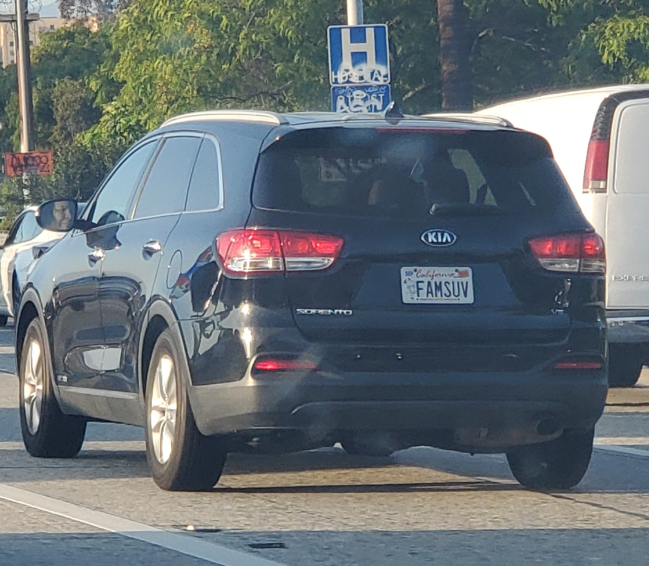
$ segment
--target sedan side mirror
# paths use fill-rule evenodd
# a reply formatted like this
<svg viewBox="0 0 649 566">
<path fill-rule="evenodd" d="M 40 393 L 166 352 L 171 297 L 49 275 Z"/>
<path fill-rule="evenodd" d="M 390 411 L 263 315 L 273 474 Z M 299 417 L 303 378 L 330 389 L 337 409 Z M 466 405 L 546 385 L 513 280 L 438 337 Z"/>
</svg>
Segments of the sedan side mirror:
<svg viewBox="0 0 649 566">
<path fill-rule="evenodd" d="M 78 212 L 78 207 L 77 202 L 71 199 L 54 199 L 46 202 L 40 205 L 36 212 L 36 219 L 39 226 L 44 229 L 56 232 L 68 232 L 73 229 Z"/>
</svg>

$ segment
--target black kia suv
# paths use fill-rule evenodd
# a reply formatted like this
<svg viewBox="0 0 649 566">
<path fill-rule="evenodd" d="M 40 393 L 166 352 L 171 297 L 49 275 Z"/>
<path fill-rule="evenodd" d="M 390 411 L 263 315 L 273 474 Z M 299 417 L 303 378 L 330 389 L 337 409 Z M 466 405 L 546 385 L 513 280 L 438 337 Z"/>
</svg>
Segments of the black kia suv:
<svg viewBox="0 0 649 566">
<path fill-rule="evenodd" d="M 487 119 L 351 116 L 325 113 L 283 114 L 248 111 L 218 111 L 187 114 L 170 120 L 129 149 L 80 215 L 63 226 L 52 200 L 38 209 L 41 226 L 69 232 L 39 260 L 23 293 L 16 326 L 22 432 L 27 452 L 38 457 L 73 457 L 81 449 L 87 421 L 110 421 L 145 426 L 148 463 L 159 487 L 172 490 L 205 490 L 217 483 L 229 451 L 289 452 L 341 443 L 347 452 L 380 455 L 419 444 L 473 453 L 506 453 L 514 476 L 524 485 L 542 490 L 576 486 L 586 472 L 592 451 L 594 426 L 602 413 L 607 392 L 604 299 L 605 256 L 602 241 L 582 216 L 543 138 Z"/>
</svg>

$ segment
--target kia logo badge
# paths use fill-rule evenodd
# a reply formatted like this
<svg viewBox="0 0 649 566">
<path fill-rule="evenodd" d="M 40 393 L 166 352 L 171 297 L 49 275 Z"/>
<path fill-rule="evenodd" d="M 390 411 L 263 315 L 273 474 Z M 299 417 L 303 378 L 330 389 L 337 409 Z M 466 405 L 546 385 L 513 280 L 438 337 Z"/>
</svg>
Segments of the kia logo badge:
<svg viewBox="0 0 649 566">
<path fill-rule="evenodd" d="M 450 246 L 456 242 L 457 236 L 452 232 L 442 229 L 436 229 L 432 230 L 428 230 L 422 234 L 421 239 L 424 243 L 431 246 L 440 247 Z"/>
</svg>

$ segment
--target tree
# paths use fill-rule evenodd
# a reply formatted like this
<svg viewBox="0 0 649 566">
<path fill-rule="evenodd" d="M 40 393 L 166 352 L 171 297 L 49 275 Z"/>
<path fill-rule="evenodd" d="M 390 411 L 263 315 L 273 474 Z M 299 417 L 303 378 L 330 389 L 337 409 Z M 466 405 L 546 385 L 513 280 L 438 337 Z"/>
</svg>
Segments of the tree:
<svg viewBox="0 0 649 566">
<path fill-rule="evenodd" d="M 52 91 L 52 108 L 55 123 L 50 140 L 54 146 L 67 145 L 73 143 L 77 135 L 84 132 L 97 122 L 100 116 L 100 110 L 94 106 L 92 94 L 81 81 L 75 81 L 67 77 L 57 81 Z"/>
<path fill-rule="evenodd" d="M 79 198 L 87 198 L 103 177 L 115 158 L 114 144 L 95 146 L 82 143 L 78 138 L 99 119 L 101 112 L 96 103 L 98 94 L 87 86 L 91 76 L 100 78 L 95 81 L 103 85 L 102 94 L 110 90 L 112 83 L 101 76 L 99 69 L 106 61 L 110 35 L 108 26 L 96 34 L 81 25 L 74 25 L 44 35 L 41 43 L 33 52 L 34 99 L 37 149 L 52 149 L 54 156 L 54 175 L 50 177 L 29 176 L 3 180 L 0 192 L 0 203 L 8 212 L 9 216 L 25 204 L 36 203 L 57 196 L 73 196 Z M 18 129 L 19 119 L 17 98 L 10 68 L 9 76 L 0 76 L 0 105 L 5 109 L 3 122 L 7 125 L 0 133 L 0 139 L 5 145 L 5 151 L 10 151 L 18 146 Z M 14 134 L 11 142 L 2 140 L 5 133 Z M 2 104 L 2 97 L 5 93 L 5 84 L 12 88 L 6 88 L 8 100 Z"/>
<path fill-rule="evenodd" d="M 586 85 L 590 86 L 613 83 L 644 82 L 649 80 L 649 7 L 645 0 L 608 0 L 604 2 L 593 0 L 537 0 L 547 10 L 551 21 L 556 27 L 566 30 L 567 46 L 564 57 L 562 72 L 571 85 Z"/>
<path fill-rule="evenodd" d="M 24 200 L 23 188 L 28 188 L 33 199 L 66 194 L 86 199 L 123 149 L 172 115 L 191 110 L 238 107 L 284 111 L 329 109 L 330 88 L 327 73 L 326 27 L 346 23 L 344 3 L 338 0 L 122 0 L 60 0 L 66 17 L 79 20 L 93 14 L 105 22 L 96 34 L 78 23 L 45 35 L 33 54 L 34 97 L 37 147 L 55 151 L 55 170 L 53 178 L 35 180 L 22 188 L 22 180 L 5 181 L 0 191 L 0 206 L 21 206 Z M 567 87 L 649 80 L 649 6 L 645 0 L 399 0 L 364 0 L 366 21 L 389 25 L 392 96 L 406 113 L 418 114 L 443 109 L 466 110 L 508 98 Z M 17 148 L 19 119 L 16 92 L 15 66 L 0 70 L 1 151 Z"/>
<path fill-rule="evenodd" d="M 437 0 L 440 43 L 440 62 L 441 74 L 442 106 L 443 110 L 457 110 L 470 111 L 473 107 L 472 84 L 468 30 L 468 15 L 463 0 Z"/>
<path fill-rule="evenodd" d="M 59 0 L 59 8 L 62 18 L 69 20 L 86 21 L 89 17 L 94 17 L 101 22 L 109 21 L 113 20 L 118 11 L 128 6 L 128 0 Z"/>
</svg>

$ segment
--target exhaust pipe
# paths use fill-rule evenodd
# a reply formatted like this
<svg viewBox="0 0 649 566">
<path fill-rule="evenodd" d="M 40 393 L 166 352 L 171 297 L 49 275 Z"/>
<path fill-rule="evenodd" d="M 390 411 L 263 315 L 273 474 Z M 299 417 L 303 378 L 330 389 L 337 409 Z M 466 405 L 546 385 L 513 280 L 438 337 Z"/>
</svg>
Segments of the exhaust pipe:
<svg viewBox="0 0 649 566">
<path fill-rule="evenodd" d="M 555 434 L 561 430 L 559 422 L 554 418 L 545 418 L 538 421 L 535 426 L 535 430 L 538 435 L 543 436 L 551 436 Z"/>
</svg>

